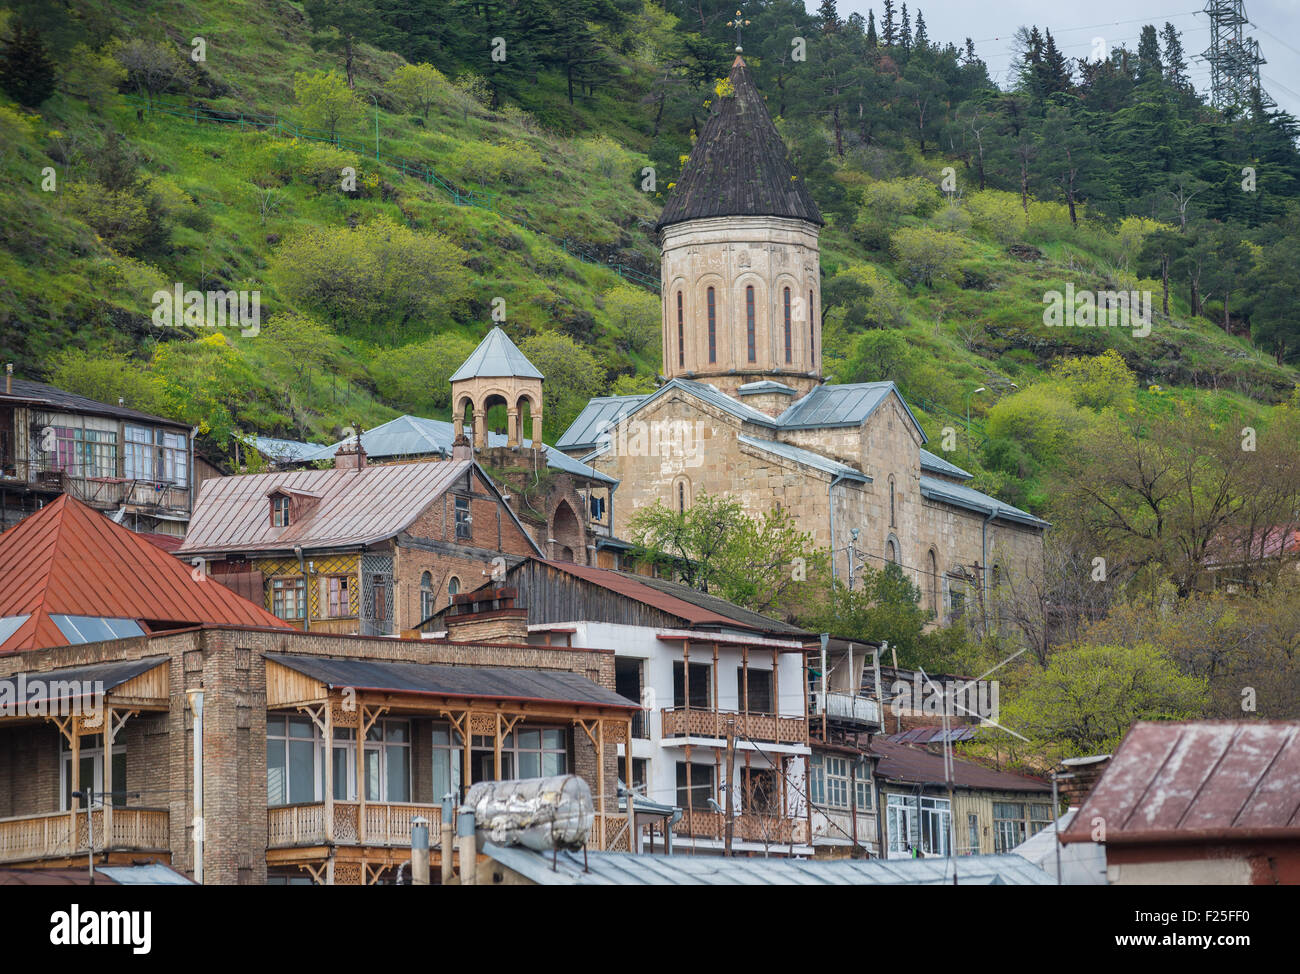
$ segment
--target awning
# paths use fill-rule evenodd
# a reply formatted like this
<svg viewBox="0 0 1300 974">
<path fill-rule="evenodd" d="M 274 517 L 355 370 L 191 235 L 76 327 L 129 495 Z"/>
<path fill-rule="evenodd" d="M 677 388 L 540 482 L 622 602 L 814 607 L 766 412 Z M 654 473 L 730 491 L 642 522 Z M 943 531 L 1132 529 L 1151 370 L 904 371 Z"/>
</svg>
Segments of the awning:
<svg viewBox="0 0 1300 974">
<path fill-rule="evenodd" d="M 352 690 L 464 698 L 483 698 L 495 700 L 530 701 L 611 708 L 627 711 L 640 709 L 640 705 L 577 674 L 565 671 L 410 663 L 294 655 L 267 654 L 264 659 L 315 680 L 326 690 L 348 688 Z M 268 706 L 274 704 L 268 692 Z"/>
<path fill-rule="evenodd" d="M 92 702 L 97 695 L 127 698 L 133 704 L 166 708 L 168 701 L 167 674 L 165 670 L 153 672 L 168 662 L 169 657 L 151 657 L 142 659 L 117 661 L 39 672 L 24 672 L 0 679 L 0 718 L 56 715 L 70 709 L 75 701 L 79 712 L 86 709 L 84 702 Z"/>
</svg>

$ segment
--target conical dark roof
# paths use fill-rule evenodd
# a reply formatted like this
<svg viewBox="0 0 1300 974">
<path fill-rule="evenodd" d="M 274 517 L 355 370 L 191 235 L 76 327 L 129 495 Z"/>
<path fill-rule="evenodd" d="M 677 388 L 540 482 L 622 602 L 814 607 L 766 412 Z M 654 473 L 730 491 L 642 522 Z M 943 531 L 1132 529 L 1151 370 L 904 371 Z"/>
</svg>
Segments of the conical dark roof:
<svg viewBox="0 0 1300 974">
<path fill-rule="evenodd" d="M 787 157 L 786 147 L 777 131 L 741 56 L 736 56 L 729 78 L 735 93 L 715 99 L 713 110 L 659 219 L 659 227 L 701 218 L 762 215 L 800 219 L 820 225 L 823 221 L 817 206 L 802 179 L 797 177 Z"/>
</svg>

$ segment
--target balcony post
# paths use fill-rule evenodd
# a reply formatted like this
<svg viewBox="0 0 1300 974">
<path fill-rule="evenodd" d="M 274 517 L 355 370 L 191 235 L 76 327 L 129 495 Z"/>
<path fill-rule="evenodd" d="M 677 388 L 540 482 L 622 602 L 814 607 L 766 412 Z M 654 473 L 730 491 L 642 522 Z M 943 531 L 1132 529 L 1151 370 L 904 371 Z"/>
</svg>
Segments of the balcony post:
<svg viewBox="0 0 1300 974">
<path fill-rule="evenodd" d="M 690 681 L 689 638 L 683 640 L 683 702 L 685 715 L 686 736 L 690 736 L 689 720 L 690 704 Z"/>
<path fill-rule="evenodd" d="M 114 709 L 106 705 L 103 717 L 103 737 L 104 745 L 103 788 L 104 806 L 103 827 L 105 853 L 111 846 L 113 831 L 113 798 L 114 784 L 112 772 L 112 753 L 117 729 L 114 722 Z"/>
<path fill-rule="evenodd" d="M 327 845 L 332 845 L 334 840 L 334 784 L 332 700 L 327 696 L 323 708 L 324 762 L 324 812 L 325 816 L 324 829 L 324 837 Z"/>
<path fill-rule="evenodd" d="M 712 698 L 715 728 L 714 733 L 715 738 L 721 736 L 719 709 L 719 654 L 718 643 L 714 641 L 713 646 L 712 691 Z"/>
<path fill-rule="evenodd" d="M 777 744 L 781 743 L 781 713 L 779 703 L 779 682 L 778 678 L 779 662 L 779 655 L 777 650 L 773 648 L 772 691 L 772 710 L 775 729 L 775 737 Z"/>
<path fill-rule="evenodd" d="M 684 748 L 685 754 L 686 799 L 687 832 L 692 836 L 692 848 L 694 849 L 693 813 L 694 799 L 692 784 L 691 744 L 687 743 Z"/>
<path fill-rule="evenodd" d="M 70 735 L 71 757 L 71 781 L 69 794 L 70 816 L 70 825 L 68 854 L 71 855 L 76 852 L 77 842 L 76 805 L 77 799 L 72 796 L 81 789 L 80 774 L 80 750 L 81 720 L 79 716 L 74 715 L 69 718 L 66 726 Z"/>
<path fill-rule="evenodd" d="M 746 734 L 748 732 L 749 720 L 748 721 L 749 711 L 748 665 L 748 645 L 742 645 L 742 679 L 743 711 L 745 715 Z"/>
</svg>

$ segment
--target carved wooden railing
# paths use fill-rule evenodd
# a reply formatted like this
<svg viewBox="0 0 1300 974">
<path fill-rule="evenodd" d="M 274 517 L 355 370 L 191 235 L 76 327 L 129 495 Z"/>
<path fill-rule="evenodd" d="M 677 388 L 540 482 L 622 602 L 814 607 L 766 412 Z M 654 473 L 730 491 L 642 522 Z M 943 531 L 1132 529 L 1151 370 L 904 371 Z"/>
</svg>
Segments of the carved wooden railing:
<svg viewBox="0 0 1300 974">
<path fill-rule="evenodd" d="M 73 813 L 67 811 L 0 819 L 0 863 L 31 861 L 69 856 L 89 851 L 90 825 L 93 825 L 95 849 L 166 852 L 170 847 L 169 814 L 167 810 L 123 807 L 112 810 L 112 835 L 104 835 L 104 809 L 94 809 L 89 826 L 84 809 Z"/>
<path fill-rule="evenodd" d="M 785 816 L 747 813 L 735 816 L 733 822 L 733 840 L 780 845 L 802 840 L 799 827 L 803 820 Z M 711 811 L 693 810 L 685 813 L 673 828 L 675 834 L 705 838 L 723 839 L 725 816 Z"/>
<path fill-rule="evenodd" d="M 725 738 L 727 717 L 735 716 L 735 731 L 738 737 L 747 737 L 756 741 L 779 743 L 808 743 L 808 722 L 803 718 L 698 709 L 664 708 L 662 712 L 662 736 L 666 738 L 683 736 L 716 738 Z"/>
<path fill-rule="evenodd" d="M 411 839 L 411 820 L 421 816 L 429 821 L 431 841 L 438 842 L 442 807 L 432 804 L 367 802 L 364 807 L 364 822 L 361 815 L 362 807 L 359 802 L 335 801 L 333 805 L 333 842 L 339 845 L 409 846 Z M 326 832 L 325 803 L 320 802 L 272 807 L 267 809 L 268 821 L 267 848 L 279 848 L 318 845 L 329 842 Z"/>
</svg>

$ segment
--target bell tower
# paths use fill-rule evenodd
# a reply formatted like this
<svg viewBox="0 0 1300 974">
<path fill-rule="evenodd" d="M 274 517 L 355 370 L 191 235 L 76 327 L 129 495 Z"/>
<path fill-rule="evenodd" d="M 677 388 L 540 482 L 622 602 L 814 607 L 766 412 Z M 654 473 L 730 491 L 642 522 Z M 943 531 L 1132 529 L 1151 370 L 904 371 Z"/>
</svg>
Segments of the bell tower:
<svg viewBox="0 0 1300 974">
<path fill-rule="evenodd" d="M 508 420 L 507 447 L 520 446 L 523 433 L 520 428 L 524 404 L 528 405 L 531 416 L 531 437 L 533 449 L 542 449 L 542 389 L 544 377 L 499 326 L 494 327 L 451 378 L 454 432 L 457 438 L 463 435 L 467 408 L 470 412 L 474 449 L 481 450 L 488 448 L 487 415 L 491 407 L 502 404 L 506 407 Z"/>
<path fill-rule="evenodd" d="M 819 230 L 824 221 L 806 186 L 789 163 L 788 153 L 739 52 L 727 79 L 719 85 L 712 112 L 663 211 L 658 226 L 661 249 L 663 375 L 707 381 L 732 396 L 756 395 L 755 406 L 776 413 L 821 382 L 822 370 Z"/>
</svg>

